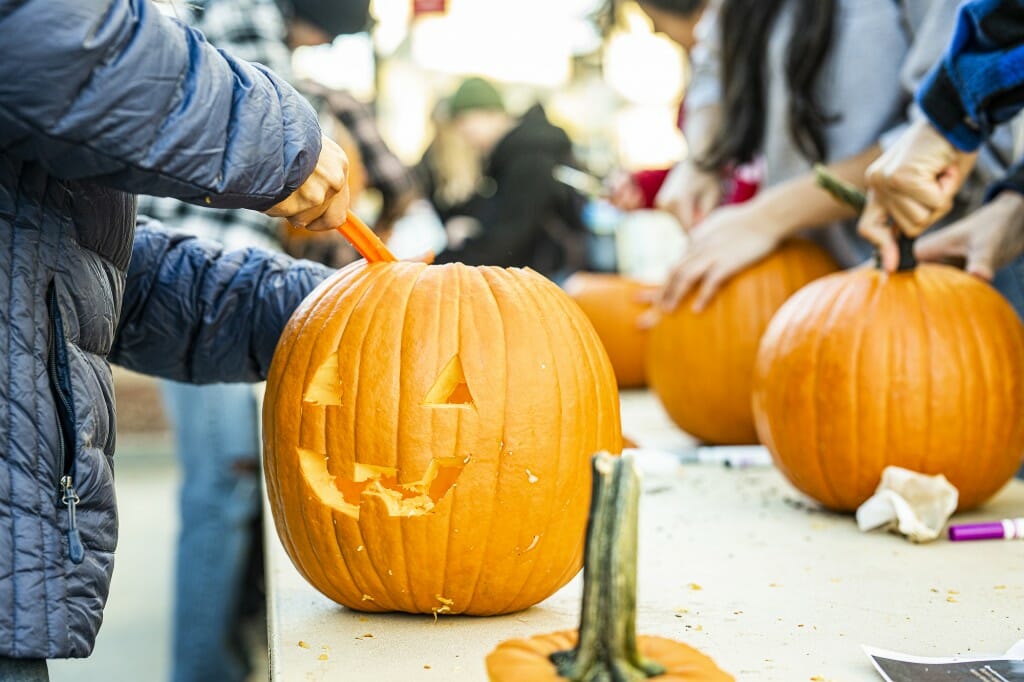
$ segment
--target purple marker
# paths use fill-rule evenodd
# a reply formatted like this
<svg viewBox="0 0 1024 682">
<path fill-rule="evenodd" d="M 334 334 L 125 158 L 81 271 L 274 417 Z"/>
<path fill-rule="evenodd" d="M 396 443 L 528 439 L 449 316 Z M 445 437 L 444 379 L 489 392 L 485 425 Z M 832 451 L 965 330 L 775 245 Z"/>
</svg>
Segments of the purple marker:
<svg viewBox="0 0 1024 682">
<path fill-rule="evenodd" d="M 970 524 L 950 525 L 949 530 L 949 540 L 954 541 L 987 540 L 992 539 L 1024 539 L 1024 518 L 1006 519 L 998 521 Z"/>
</svg>

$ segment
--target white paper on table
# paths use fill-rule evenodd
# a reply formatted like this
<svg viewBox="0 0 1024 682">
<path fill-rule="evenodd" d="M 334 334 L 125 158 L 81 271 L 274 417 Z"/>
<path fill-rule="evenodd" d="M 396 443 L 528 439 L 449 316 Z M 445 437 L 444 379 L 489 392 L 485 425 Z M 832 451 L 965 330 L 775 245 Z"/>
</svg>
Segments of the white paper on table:
<svg viewBox="0 0 1024 682">
<path fill-rule="evenodd" d="M 879 675 L 887 682 L 945 682 L 951 680 L 977 680 L 981 682 L 1024 682 L 1024 639 L 1016 643 L 1004 656 L 972 657 L 919 657 L 865 645 L 863 648 Z"/>
</svg>

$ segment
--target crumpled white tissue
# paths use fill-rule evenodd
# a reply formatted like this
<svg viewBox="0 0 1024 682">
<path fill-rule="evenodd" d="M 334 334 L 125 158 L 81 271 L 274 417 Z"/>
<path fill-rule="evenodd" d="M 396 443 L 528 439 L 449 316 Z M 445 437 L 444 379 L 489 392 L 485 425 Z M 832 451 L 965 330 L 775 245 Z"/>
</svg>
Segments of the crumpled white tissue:
<svg viewBox="0 0 1024 682">
<path fill-rule="evenodd" d="M 955 510 L 958 502 L 958 491 L 943 475 L 930 476 L 899 467 L 889 466 L 883 472 L 880 483 L 874 495 L 862 504 L 856 512 L 857 523 L 862 532 L 882 528 L 900 533 L 913 542 L 926 542 L 936 539 Z"/>
</svg>

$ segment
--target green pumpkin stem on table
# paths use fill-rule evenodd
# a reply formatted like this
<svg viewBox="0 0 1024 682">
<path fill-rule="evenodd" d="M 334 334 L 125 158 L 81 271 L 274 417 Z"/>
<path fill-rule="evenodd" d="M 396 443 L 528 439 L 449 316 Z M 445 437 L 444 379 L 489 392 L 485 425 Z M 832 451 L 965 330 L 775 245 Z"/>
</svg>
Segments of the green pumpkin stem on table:
<svg viewBox="0 0 1024 682">
<path fill-rule="evenodd" d="M 817 184 L 828 192 L 840 203 L 852 208 L 858 215 L 863 212 L 867 202 L 866 194 L 855 186 L 840 179 L 833 174 L 823 164 L 816 164 L 814 168 Z M 899 263 L 897 270 L 901 272 L 912 270 L 918 265 L 913 252 L 913 246 L 914 240 L 901 232 L 898 233 Z M 876 252 L 876 266 L 880 266 L 880 260 Z"/>
<path fill-rule="evenodd" d="M 593 481 L 591 505 L 586 535 L 583 596 L 578 643 L 575 649 L 553 653 L 550 657 L 560 676 L 574 682 L 632 682 L 658 676 L 666 671 L 660 664 L 644 659 L 638 652 L 636 632 L 637 563 L 637 529 L 640 483 L 632 455 L 616 456 L 600 452 L 593 459 Z"/>
</svg>

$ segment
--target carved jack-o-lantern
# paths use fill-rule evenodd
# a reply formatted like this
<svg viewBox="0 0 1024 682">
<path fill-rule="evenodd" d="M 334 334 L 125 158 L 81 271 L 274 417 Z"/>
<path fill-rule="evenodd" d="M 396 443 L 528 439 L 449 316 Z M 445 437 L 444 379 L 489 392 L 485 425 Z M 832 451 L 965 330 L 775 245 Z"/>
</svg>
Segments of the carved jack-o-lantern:
<svg viewBox="0 0 1024 682">
<path fill-rule="evenodd" d="M 359 263 L 338 273 L 307 299 L 284 331 L 270 374 L 265 405 L 265 464 L 269 494 L 279 536 L 298 570 L 320 591 L 347 607 L 370 611 L 493 614 L 525 609 L 553 593 L 579 571 L 590 491 L 589 456 L 597 450 L 621 450 L 618 400 L 612 368 L 593 328 L 576 305 L 554 285 L 532 271 L 414 263 Z"/>
</svg>

